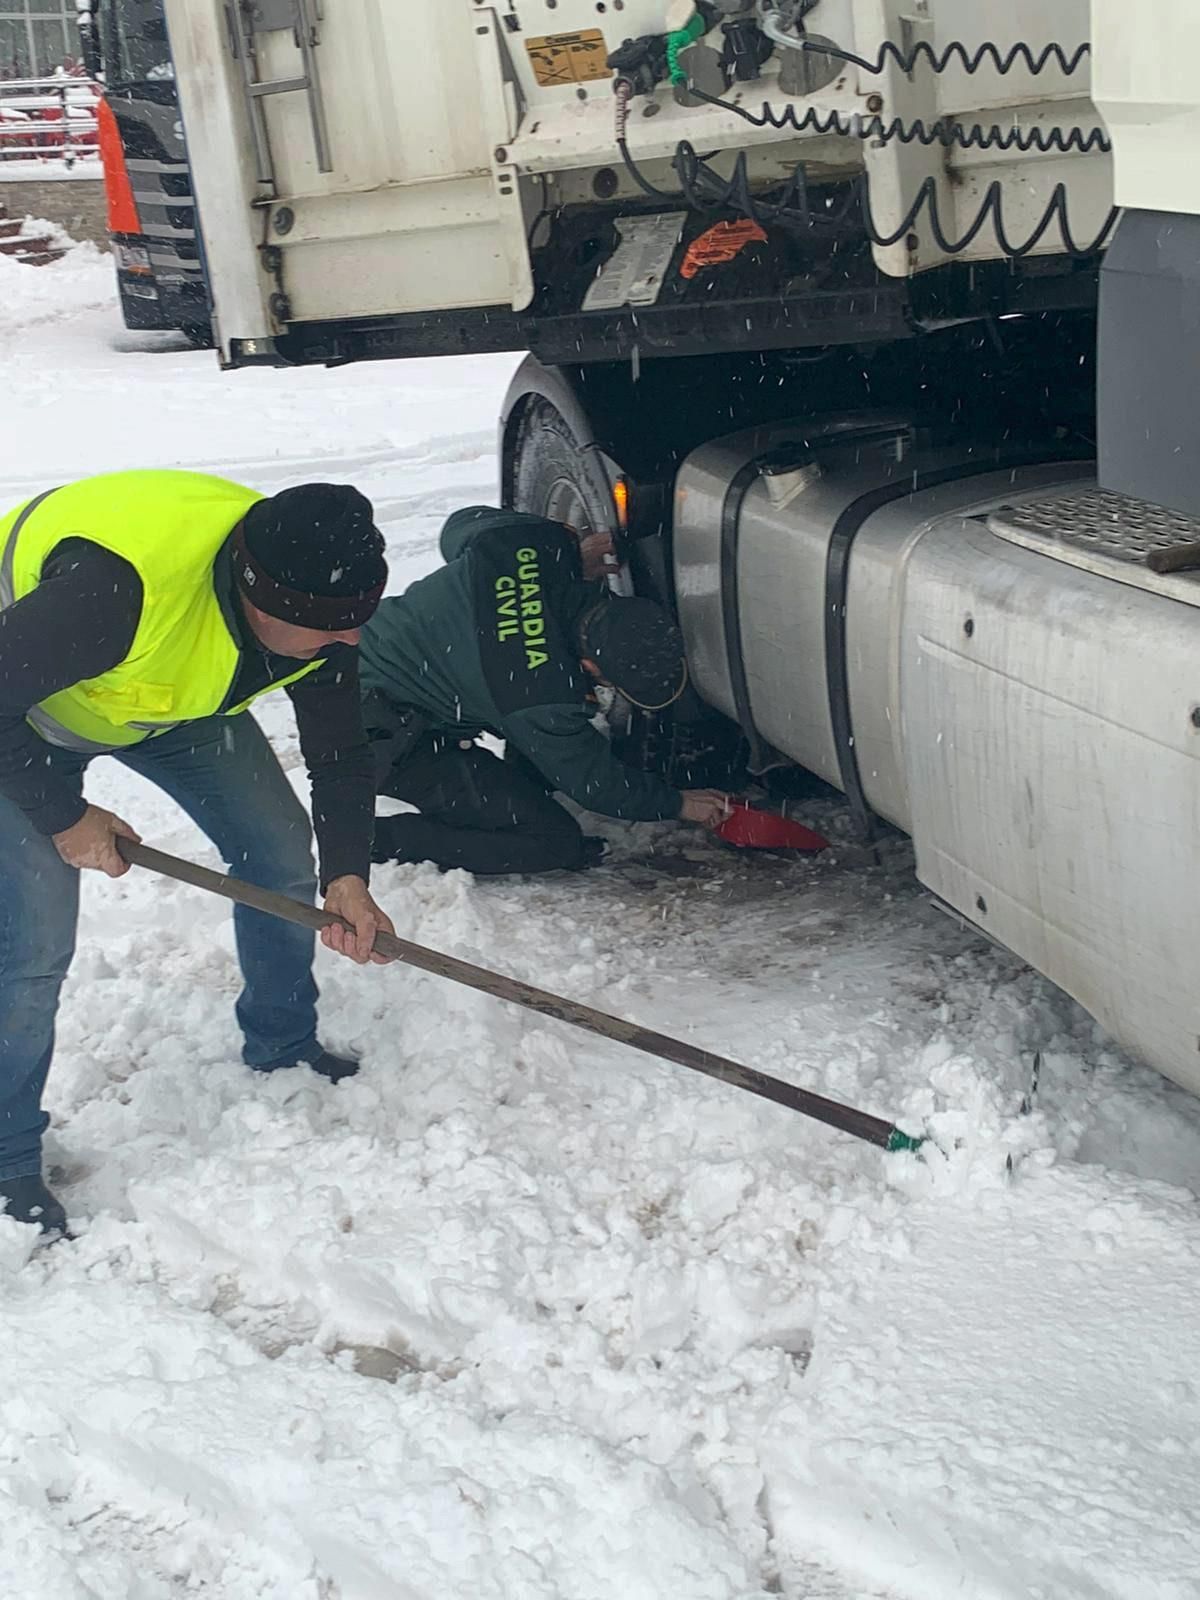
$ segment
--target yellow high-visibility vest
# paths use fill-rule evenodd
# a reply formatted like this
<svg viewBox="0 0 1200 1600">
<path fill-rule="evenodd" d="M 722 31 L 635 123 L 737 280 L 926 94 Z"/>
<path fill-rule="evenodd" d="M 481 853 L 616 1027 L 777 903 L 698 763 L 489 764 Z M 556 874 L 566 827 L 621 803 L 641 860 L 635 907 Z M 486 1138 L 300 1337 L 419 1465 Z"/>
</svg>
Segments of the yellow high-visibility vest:
<svg viewBox="0 0 1200 1600">
<path fill-rule="evenodd" d="M 137 572 L 143 587 L 143 608 L 132 645 L 124 661 L 97 677 L 69 686 L 30 710 L 29 721 L 47 742 L 84 753 L 128 747 L 183 723 L 218 713 L 228 697 L 241 661 L 241 645 L 226 622 L 214 588 L 214 560 L 230 534 L 260 493 L 227 480 L 190 471 L 127 471 L 93 477 L 57 488 L 0 518 L 0 610 L 21 600 L 38 585 L 46 561 L 61 541 L 79 536 L 127 560 Z M 258 692 L 264 693 L 300 678 L 323 664 L 318 659 Z M 228 715 L 245 710 L 250 700 L 228 709 Z"/>
</svg>

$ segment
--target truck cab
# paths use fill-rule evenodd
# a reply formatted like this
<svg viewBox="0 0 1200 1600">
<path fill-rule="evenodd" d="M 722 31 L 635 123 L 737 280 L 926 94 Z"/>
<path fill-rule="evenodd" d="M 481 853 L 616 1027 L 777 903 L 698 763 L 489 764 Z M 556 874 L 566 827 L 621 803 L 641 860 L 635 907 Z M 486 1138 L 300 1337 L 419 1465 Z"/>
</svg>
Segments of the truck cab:
<svg viewBox="0 0 1200 1600">
<path fill-rule="evenodd" d="M 104 95 L 100 110 L 100 151 L 103 164 L 110 236 L 124 321 L 129 329 L 181 329 L 197 346 L 211 344 L 210 312 L 182 120 L 162 0 L 93 0 L 81 13 L 81 25 L 92 76 L 103 79 Z"/>
</svg>

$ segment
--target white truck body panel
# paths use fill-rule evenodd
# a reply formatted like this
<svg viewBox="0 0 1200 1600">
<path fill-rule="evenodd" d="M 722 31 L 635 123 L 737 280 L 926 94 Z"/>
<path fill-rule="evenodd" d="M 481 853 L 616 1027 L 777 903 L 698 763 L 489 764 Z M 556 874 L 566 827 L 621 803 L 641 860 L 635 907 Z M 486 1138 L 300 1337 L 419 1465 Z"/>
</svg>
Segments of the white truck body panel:
<svg viewBox="0 0 1200 1600">
<path fill-rule="evenodd" d="M 1195 157 L 1200 145 L 1200 8 L 1189 0 L 1144 0 L 1134 8 L 1116 0 L 1092 0 L 1093 30 L 1098 43 L 1094 68 L 1095 96 L 1113 138 L 1115 162 L 1115 200 L 1121 207 L 1200 215 L 1200 165 Z"/>
<path fill-rule="evenodd" d="M 1194 977 L 1200 910 L 1190 866 L 1200 828 L 1200 735 L 1192 721 L 1200 609 L 1011 544 L 977 522 L 949 518 L 915 545 L 905 573 L 901 673 L 904 748 L 919 877 L 939 898 L 1000 940 L 1073 996 L 1119 1041 L 1194 1093 L 1200 1093 L 1200 1011 Z"/>
<path fill-rule="evenodd" d="M 635 193 L 614 148 L 612 77 L 603 58 L 625 38 L 664 30 L 669 0 L 626 0 L 621 12 L 582 0 L 508 0 L 490 5 L 468 0 L 295 0 L 311 21 L 312 84 L 304 88 L 305 55 L 292 28 L 275 26 L 292 0 L 263 0 L 258 9 L 271 26 L 252 35 L 248 79 L 299 84 L 288 92 L 256 96 L 253 112 L 227 18 L 248 14 L 217 0 L 165 0 L 221 342 L 272 337 L 295 323 L 331 323 L 493 306 L 524 310 L 534 291 L 526 232 L 542 205 L 588 197 L 597 171 L 614 172 L 619 194 Z M 995 181 L 1002 185 L 1009 237 L 1027 238 L 1062 183 L 1068 190 L 1072 232 L 1082 241 L 1099 234 L 1111 202 L 1110 160 L 1103 154 L 969 150 L 853 136 L 859 115 L 931 125 L 949 114 L 968 126 L 1098 128 L 1085 64 L 1068 79 L 1052 63 L 1035 78 L 1020 64 L 1002 76 L 989 61 L 971 75 L 952 60 L 940 74 L 919 61 L 908 74 L 890 61 L 879 74 L 849 64 L 825 89 L 805 98 L 782 93 L 777 52 L 757 82 L 735 85 L 728 95 L 754 111 L 764 102 L 837 119 L 850 134 L 758 128 L 714 106 L 679 107 L 665 84 L 652 96 L 657 115 L 636 101 L 629 122 L 629 150 L 657 182 L 672 182 L 667 160 L 684 137 L 700 150 L 755 151 L 755 173 L 782 179 L 800 162 L 868 175 L 871 212 L 880 235 L 903 234 L 875 251 L 880 269 L 900 278 L 946 259 L 924 215 L 903 226 L 924 182 L 933 179 L 943 233 L 962 239 Z M 1004 52 L 1021 40 L 1036 54 L 1053 41 L 1071 53 L 1087 36 L 1084 0 L 825 0 L 814 18 L 823 37 L 873 62 L 888 38 L 906 51 L 923 39 L 939 51 L 956 39 L 970 52 L 989 39 Z M 1003 255 L 990 221 L 962 253 L 967 260 Z M 1036 248 L 1061 252 L 1061 232 L 1052 226 Z M 313 129 L 322 116 L 328 157 L 322 162 Z"/>
<path fill-rule="evenodd" d="M 256 245 L 261 242 L 262 220 L 255 213 L 256 186 L 246 111 L 235 85 L 235 64 L 230 53 L 224 16 L 218 6 L 187 6 L 173 10 L 170 20 L 171 49 L 188 67 L 178 84 L 193 181 L 211 291 L 220 321 L 214 325 L 218 336 L 221 324 L 239 330 L 239 336 L 247 341 L 268 340 L 277 329 L 268 306 L 268 289 Z M 257 219 L 257 241 L 250 233 Z"/>
</svg>

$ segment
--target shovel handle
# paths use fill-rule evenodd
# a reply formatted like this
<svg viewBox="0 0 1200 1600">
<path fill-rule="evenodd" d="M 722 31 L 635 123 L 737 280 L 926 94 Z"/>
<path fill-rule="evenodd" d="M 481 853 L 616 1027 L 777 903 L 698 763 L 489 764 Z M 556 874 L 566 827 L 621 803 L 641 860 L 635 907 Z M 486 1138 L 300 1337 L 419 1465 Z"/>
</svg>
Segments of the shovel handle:
<svg viewBox="0 0 1200 1600">
<path fill-rule="evenodd" d="M 704 1049 L 454 957 L 381 931 L 374 940 L 375 953 L 471 988 L 703 1074 L 789 1108 L 888 1151 L 916 1150 L 923 1141 L 920 1136 L 909 1136 L 889 1122 L 853 1107 L 836 1102 Z M 132 840 L 118 838 L 116 847 L 128 862 L 291 923 L 317 930 L 342 920 L 331 913 L 178 858 Z"/>
<path fill-rule="evenodd" d="M 328 926 L 339 925 L 353 932 L 353 925 L 334 913 L 177 857 L 123 837 L 117 837 L 118 852 L 129 863 L 211 893 L 278 919 L 319 932 Z M 381 930 L 375 936 L 373 952 L 386 958 L 417 964 L 410 953 L 422 949 Z"/>
<path fill-rule="evenodd" d="M 118 835 L 115 841 L 119 854 L 130 864 L 217 895 L 269 915 L 319 932 L 328 926 L 340 923 L 349 929 L 351 925 L 333 913 L 231 877 Z M 382 934 L 375 939 L 378 953 L 386 953 L 378 947 Z"/>
</svg>

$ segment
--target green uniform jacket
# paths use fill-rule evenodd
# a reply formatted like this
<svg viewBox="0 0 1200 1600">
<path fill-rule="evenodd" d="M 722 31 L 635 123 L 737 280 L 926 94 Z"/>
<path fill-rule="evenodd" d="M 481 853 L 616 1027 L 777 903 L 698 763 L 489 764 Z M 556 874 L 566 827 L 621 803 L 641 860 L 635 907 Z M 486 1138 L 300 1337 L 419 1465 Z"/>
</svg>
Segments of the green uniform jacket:
<svg viewBox="0 0 1200 1600">
<path fill-rule="evenodd" d="M 576 541 L 561 525 L 527 514 L 476 506 L 452 514 L 442 532 L 441 549 L 446 565 L 397 597 L 385 598 L 363 632 L 359 654 L 363 690 L 380 692 L 396 705 L 416 707 L 436 730 L 467 738 L 485 730 L 505 739 L 530 760 L 554 788 L 589 810 L 625 820 L 672 820 L 680 813 L 681 793 L 654 776 L 631 769 L 614 756 L 605 737 L 591 723 L 596 708 L 588 699 L 590 682 L 580 667 L 576 631 L 582 615 L 603 597 L 600 587 L 583 581 Z"/>
</svg>

